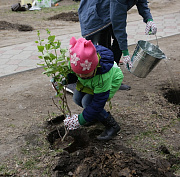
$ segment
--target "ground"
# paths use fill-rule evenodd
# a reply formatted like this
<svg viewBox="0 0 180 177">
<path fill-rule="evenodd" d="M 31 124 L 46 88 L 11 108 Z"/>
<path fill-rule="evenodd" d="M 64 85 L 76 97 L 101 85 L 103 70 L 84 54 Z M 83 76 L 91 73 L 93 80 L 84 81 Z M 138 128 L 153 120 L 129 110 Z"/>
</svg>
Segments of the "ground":
<svg viewBox="0 0 180 177">
<path fill-rule="evenodd" d="M 77 177 L 84 176 L 127 176 L 141 176 L 145 177 L 150 176 L 162 177 L 167 176 L 180 176 L 180 114 L 179 110 L 180 90 L 180 74 L 179 70 L 180 64 L 180 53 L 179 48 L 180 44 L 179 35 L 158 39 L 160 48 L 164 51 L 168 58 L 167 62 L 161 61 L 153 71 L 144 79 L 138 78 L 127 71 L 122 67 L 123 72 L 125 76 L 124 82 L 133 88 L 129 91 L 118 91 L 112 100 L 112 107 L 111 113 L 120 125 L 121 129 L 118 135 L 112 140 L 108 142 L 100 142 L 96 140 L 96 136 L 103 131 L 103 126 L 99 124 L 89 127 L 85 127 L 70 133 L 63 143 L 59 142 L 58 130 L 63 134 L 62 124 L 54 123 L 48 123 L 47 119 L 61 114 L 52 101 L 52 97 L 56 96 L 47 76 L 42 75 L 43 69 L 41 68 L 0 78 L 0 93 L 1 103 L 0 122 L 1 126 L 0 131 L 0 176 L 73 176 Z M 16 1 L 0 1 L 3 6 L 0 7 L 1 14 L 0 21 L 16 24 L 30 25 L 35 30 L 27 32 L 19 31 L 16 29 L 1 30 L 0 33 L 1 39 L 0 46 L 24 42 L 36 40 L 37 21 L 32 19 L 42 18 L 39 29 L 48 28 L 54 32 L 58 29 L 58 24 L 64 25 L 65 28 L 75 22 L 71 22 L 59 20 L 46 20 L 60 13 L 56 11 L 35 13 L 28 17 L 29 13 L 26 11 L 22 18 L 22 13 L 13 13 L 8 10 L 8 4 L 16 3 Z M 170 13 L 179 11 L 179 1 L 167 0 L 162 1 L 152 0 L 150 4 L 151 10 L 154 15 L 158 15 L 166 13 Z M 68 94 L 68 99 L 73 113 L 79 113 L 83 110 L 72 102 L 72 95 Z M 137 19 L 136 13 L 132 10 L 130 14 L 129 20 Z M 64 0 L 62 3 L 75 6 L 77 5 L 74 1 Z M 131 55 L 136 46 L 132 45 L 129 48 Z M 109 110 L 108 104 L 105 109 Z"/>
</svg>

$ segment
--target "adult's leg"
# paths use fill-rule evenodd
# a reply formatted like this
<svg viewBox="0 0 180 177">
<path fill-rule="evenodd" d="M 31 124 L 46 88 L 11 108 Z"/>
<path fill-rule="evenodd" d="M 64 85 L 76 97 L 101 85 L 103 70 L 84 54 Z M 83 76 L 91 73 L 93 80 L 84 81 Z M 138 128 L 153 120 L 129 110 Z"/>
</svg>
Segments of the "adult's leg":
<svg viewBox="0 0 180 177">
<path fill-rule="evenodd" d="M 111 25 L 111 29 L 112 41 L 113 39 L 111 49 L 114 55 L 114 60 L 118 65 L 120 60 L 120 59 L 122 55 L 122 50 L 120 50 L 118 42 L 114 35 L 112 28 L 112 27 Z"/>
<path fill-rule="evenodd" d="M 90 36 L 86 37 L 87 40 L 91 40 L 93 44 L 97 45 L 101 45 L 107 48 L 111 49 L 111 37 L 110 28 L 108 27 Z"/>
<path fill-rule="evenodd" d="M 114 55 L 114 59 L 117 64 L 119 64 L 120 59 L 122 54 L 122 51 L 120 50 L 118 42 L 114 35 L 112 28 L 112 25 L 109 26 L 102 30 L 92 35 L 87 37 L 86 39 L 89 40 L 91 40 L 93 44 L 97 45 L 101 45 L 107 48 L 111 49 Z M 112 42 L 111 40 L 112 38 Z"/>
<path fill-rule="evenodd" d="M 122 51 L 119 47 L 119 45 L 117 40 L 114 34 L 112 28 L 112 24 L 110 27 L 110 30 L 113 42 L 112 43 L 111 49 L 114 55 L 114 60 L 118 65 L 120 60 L 121 59 L 122 53 Z M 131 87 L 122 83 L 119 89 L 120 90 L 130 90 L 131 88 Z"/>
<path fill-rule="evenodd" d="M 109 49 L 111 49 L 111 33 L 110 32 L 111 28 L 109 27 L 108 27 L 104 29 L 100 32 L 100 38 L 98 42 L 100 46 L 101 45 Z"/>
</svg>

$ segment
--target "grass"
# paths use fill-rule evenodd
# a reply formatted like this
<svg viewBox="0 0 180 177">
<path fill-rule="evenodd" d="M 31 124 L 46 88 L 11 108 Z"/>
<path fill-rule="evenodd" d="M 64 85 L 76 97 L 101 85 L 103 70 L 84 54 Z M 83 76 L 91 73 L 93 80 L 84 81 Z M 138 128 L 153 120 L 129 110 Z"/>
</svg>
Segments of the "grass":
<svg viewBox="0 0 180 177">
<path fill-rule="evenodd" d="M 29 141 L 27 138 L 25 145 L 23 145 L 18 153 L 2 164 L 0 164 L 0 176 L 11 176 L 15 175 L 19 176 L 23 176 L 24 174 L 28 176 L 35 176 L 33 175 L 40 176 L 52 176 L 52 169 L 56 160 L 55 159 L 58 155 L 64 151 L 61 149 L 56 150 L 52 150 L 49 148 L 49 144 L 46 139 L 47 131 L 44 129 L 38 129 L 40 130 L 36 133 L 40 136 L 35 137 L 35 141 L 34 139 L 33 142 L 36 141 L 39 143 L 35 144 L 31 143 L 31 138 Z"/>
<path fill-rule="evenodd" d="M 1 165 L 0 166 L 0 176 L 14 176 L 12 175 L 16 173 L 16 170 L 9 170 L 8 166 L 4 164 L 3 164 Z"/>
<path fill-rule="evenodd" d="M 42 11 L 44 13 L 50 13 L 53 12 L 51 11 L 60 13 L 63 12 L 74 11 L 78 11 L 79 4 L 77 2 L 76 4 L 65 6 L 60 6 L 48 8 L 43 8 Z"/>
</svg>

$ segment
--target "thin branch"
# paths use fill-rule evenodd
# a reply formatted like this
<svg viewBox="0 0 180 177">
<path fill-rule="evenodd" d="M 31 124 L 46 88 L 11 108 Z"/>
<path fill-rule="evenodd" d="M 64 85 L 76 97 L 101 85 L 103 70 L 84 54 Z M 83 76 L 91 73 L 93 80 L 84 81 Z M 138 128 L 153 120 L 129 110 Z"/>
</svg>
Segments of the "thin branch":
<svg viewBox="0 0 180 177">
<path fill-rule="evenodd" d="M 66 95 L 67 91 L 66 93 L 66 89 L 63 88 L 63 90 L 65 101 L 67 108 L 68 111 L 71 117 L 71 112 L 69 107 Z"/>
<path fill-rule="evenodd" d="M 63 142 L 66 136 L 68 135 L 69 131 L 64 125 L 65 132 L 64 136 L 63 136 L 61 141 Z"/>
<path fill-rule="evenodd" d="M 57 93 L 58 93 L 58 90 L 55 85 L 53 81 L 52 84 Z"/>
<path fill-rule="evenodd" d="M 63 114 L 65 117 L 65 114 L 62 108 L 56 104 L 52 96 L 52 100 L 54 104 Z"/>
</svg>

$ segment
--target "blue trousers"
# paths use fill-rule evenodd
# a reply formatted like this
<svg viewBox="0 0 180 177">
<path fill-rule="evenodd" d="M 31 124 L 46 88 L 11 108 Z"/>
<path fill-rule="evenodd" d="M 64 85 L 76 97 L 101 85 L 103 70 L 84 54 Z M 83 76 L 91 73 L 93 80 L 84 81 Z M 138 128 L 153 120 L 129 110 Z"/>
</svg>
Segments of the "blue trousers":
<svg viewBox="0 0 180 177">
<path fill-rule="evenodd" d="M 89 94 L 75 90 L 73 96 L 73 101 L 78 105 L 83 108 L 85 108 L 92 102 L 94 95 Z M 101 112 L 97 115 L 95 116 L 97 117 L 92 118 L 91 122 L 97 120 L 101 122 L 102 121 L 108 117 L 109 115 L 108 111 L 107 113 L 105 109 L 103 109 L 102 112 Z"/>
</svg>

